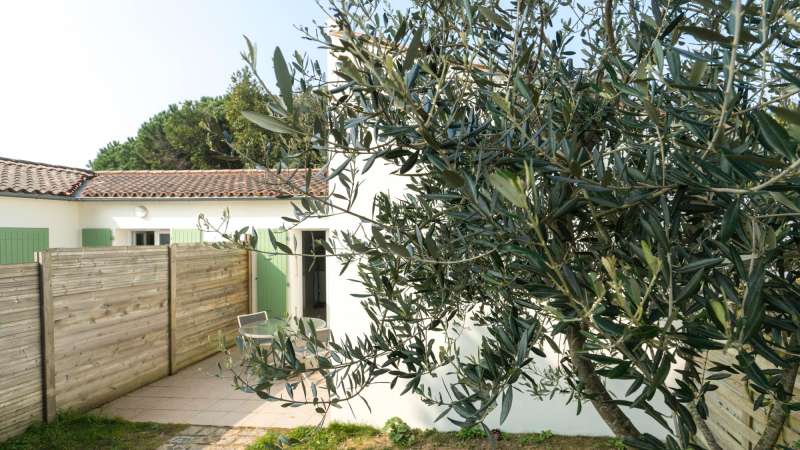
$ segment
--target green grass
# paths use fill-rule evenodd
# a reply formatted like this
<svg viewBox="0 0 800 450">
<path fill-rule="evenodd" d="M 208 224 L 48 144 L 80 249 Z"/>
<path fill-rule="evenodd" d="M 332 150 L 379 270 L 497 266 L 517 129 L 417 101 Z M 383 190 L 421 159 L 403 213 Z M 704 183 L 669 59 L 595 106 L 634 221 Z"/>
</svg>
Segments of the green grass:
<svg viewBox="0 0 800 450">
<path fill-rule="evenodd" d="M 528 444 L 539 444 L 544 442 L 554 437 L 554 435 L 551 430 L 543 430 L 543 431 L 525 436 L 521 438 L 521 442 Z"/>
<path fill-rule="evenodd" d="M 70 450 L 142 450 L 155 449 L 182 430 L 187 425 L 168 425 L 152 423 L 138 423 L 88 414 L 60 413 L 55 423 L 32 425 L 24 434 L 0 444 L 0 450 L 32 450 L 47 449 Z M 323 428 L 304 427 L 271 430 L 250 446 L 247 450 L 271 450 L 276 448 L 298 450 L 302 449 L 315 450 L 383 450 L 400 448 L 391 443 L 387 434 L 378 429 L 365 425 L 333 423 Z M 568 449 L 573 450 L 604 449 L 611 450 L 624 448 L 618 440 L 606 438 L 555 435 L 547 429 L 538 433 L 519 434 L 503 433 L 495 448 L 502 450 L 535 449 Z M 486 439 L 480 428 L 457 432 L 439 432 L 432 430 L 413 429 L 413 445 L 404 448 L 422 450 L 492 449 L 491 444 Z"/>
<path fill-rule="evenodd" d="M 283 443 L 287 449 L 326 450 L 340 448 L 346 442 L 350 445 L 358 445 L 361 441 L 365 442 L 380 435 L 380 431 L 372 427 L 361 425 L 334 423 L 320 430 L 315 427 L 298 427 L 283 433 L 279 431 L 270 431 L 249 446 L 247 450 L 263 450 L 272 449 L 277 445 Z"/>
<path fill-rule="evenodd" d="M 469 440 L 481 438 L 485 437 L 485 433 L 482 427 L 478 426 L 471 426 L 473 427 L 464 428 L 458 431 L 457 434 L 458 437 L 463 440 Z"/>
<path fill-rule="evenodd" d="M 271 430 L 246 449 L 249 450 L 271 450 L 276 448 L 297 450 L 301 449 L 318 450 L 385 450 L 402 448 L 392 445 L 386 434 L 375 428 L 368 426 L 337 423 L 333 423 L 321 429 L 314 427 L 301 427 L 290 430 Z M 555 450 L 559 449 L 580 450 L 598 449 L 613 450 L 619 448 L 617 442 L 609 437 L 558 436 L 547 430 L 537 433 L 526 433 L 520 434 L 502 433 L 501 440 L 497 442 L 497 449 L 542 449 Z M 404 449 L 432 450 L 491 449 L 491 445 L 486 439 L 481 429 L 453 432 L 439 432 L 432 430 L 414 430 L 414 444 Z"/>
<path fill-rule="evenodd" d="M 88 414 L 66 412 L 60 413 L 53 423 L 32 425 L 23 434 L 0 444 L 0 450 L 58 449 L 63 450 L 126 450 L 130 449 L 142 450 L 155 449 L 186 426 L 184 425 L 169 425 L 153 423 L 138 423 Z"/>
</svg>

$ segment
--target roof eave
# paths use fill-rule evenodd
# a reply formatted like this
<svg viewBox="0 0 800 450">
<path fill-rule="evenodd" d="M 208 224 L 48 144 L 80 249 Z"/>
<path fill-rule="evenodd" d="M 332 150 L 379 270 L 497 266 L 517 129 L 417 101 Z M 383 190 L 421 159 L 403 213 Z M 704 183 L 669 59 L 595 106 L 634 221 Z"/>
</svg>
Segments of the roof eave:
<svg viewBox="0 0 800 450">
<path fill-rule="evenodd" d="M 56 200 L 69 201 L 75 201 L 79 199 L 72 195 L 59 195 L 55 194 L 35 193 L 19 191 L 0 191 L 0 196 L 5 197 L 14 197 L 18 198 L 39 199 Z"/>
<path fill-rule="evenodd" d="M 309 197 L 301 194 L 301 196 L 274 197 L 262 196 L 251 196 L 197 197 L 124 197 L 120 196 L 114 197 L 80 197 L 75 200 L 84 201 L 232 201 L 254 200 L 273 201 L 294 201 Z"/>
</svg>

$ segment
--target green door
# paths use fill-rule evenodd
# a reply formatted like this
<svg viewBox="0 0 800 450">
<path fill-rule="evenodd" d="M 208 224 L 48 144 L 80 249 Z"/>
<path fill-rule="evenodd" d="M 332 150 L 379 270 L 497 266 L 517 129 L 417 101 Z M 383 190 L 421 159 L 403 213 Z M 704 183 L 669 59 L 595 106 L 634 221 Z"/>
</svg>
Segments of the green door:
<svg viewBox="0 0 800 450">
<path fill-rule="evenodd" d="M 35 261 L 34 253 L 49 248 L 49 230 L 46 228 L 0 228 L 0 264 L 8 264 L 29 263 Z"/>
<path fill-rule="evenodd" d="M 257 307 L 259 311 L 266 311 L 269 317 L 281 318 L 287 316 L 287 292 L 288 284 L 287 279 L 288 255 L 273 255 L 261 253 L 257 253 L 256 279 L 257 301 Z M 265 228 L 257 230 L 258 238 L 256 249 L 265 252 L 276 252 L 270 241 L 268 232 Z M 287 244 L 287 231 L 272 230 L 277 242 Z M 277 253 L 282 252 L 277 249 Z"/>
<path fill-rule="evenodd" d="M 202 243 L 202 234 L 201 230 L 197 229 L 172 229 L 170 232 L 170 243 Z"/>
<path fill-rule="evenodd" d="M 111 246 L 113 238 L 112 230 L 105 228 L 84 228 L 82 231 L 82 247 L 98 247 Z"/>
</svg>

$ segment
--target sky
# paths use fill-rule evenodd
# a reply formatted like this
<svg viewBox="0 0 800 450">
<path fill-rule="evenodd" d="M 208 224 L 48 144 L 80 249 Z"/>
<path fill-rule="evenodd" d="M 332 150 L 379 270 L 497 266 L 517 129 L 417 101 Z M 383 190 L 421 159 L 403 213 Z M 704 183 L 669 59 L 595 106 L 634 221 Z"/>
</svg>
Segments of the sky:
<svg viewBox="0 0 800 450">
<path fill-rule="evenodd" d="M 114 140 L 122 141 L 134 135 L 143 122 L 172 103 L 225 93 L 233 72 L 245 66 L 239 54 L 245 47 L 243 35 L 247 35 L 258 47 L 260 71 L 270 83 L 273 77 L 271 56 L 276 46 L 280 46 L 287 58 L 296 50 L 308 52 L 324 63 L 324 53 L 302 37 L 294 25 L 313 26 L 313 19 L 324 23 L 324 15 L 314 0 L 48 0 L 27 0 L 0 3 L 0 156 L 84 168 L 101 147 Z"/>
</svg>

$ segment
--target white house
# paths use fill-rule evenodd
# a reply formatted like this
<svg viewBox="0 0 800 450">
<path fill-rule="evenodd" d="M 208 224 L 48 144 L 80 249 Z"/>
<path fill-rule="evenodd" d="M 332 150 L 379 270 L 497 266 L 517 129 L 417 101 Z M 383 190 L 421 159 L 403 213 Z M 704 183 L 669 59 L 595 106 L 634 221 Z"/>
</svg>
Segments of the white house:
<svg viewBox="0 0 800 450">
<path fill-rule="evenodd" d="M 32 262 L 35 252 L 47 248 L 93 246 L 132 246 L 221 241 L 220 234 L 199 231 L 198 216 L 203 213 L 213 225 L 220 224 L 225 209 L 230 211 L 229 231 L 253 225 L 259 232 L 259 250 L 272 251 L 267 230 L 271 230 L 278 241 L 304 247 L 306 253 L 319 252 L 322 247 L 313 245 L 314 240 L 324 238 L 324 231 L 308 223 L 285 232 L 281 230 L 285 224 L 282 217 L 293 216 L 292 202 L 300 192 L 287 192 L 286 181 L 301 186 L 305 184 L 306 170 L 286 170 L 280 173 L 269 170 L 104 171 L 94 171 L 4 158 L 0 158 L 0 264 Z M 257 307 L 275 316 L 285 315 L 326 317 L 325 258 L 314 264 L 299 257 L 257 255 Z M 327 184 L 321 172 L 312 169 L 310 190 L 313 195 L 327 194 Z"/>
<path fill-rule="evenodd" d="M 218 234 L 199 232 L 198 215 L 203 214 L 216 224 L 226 208 L 230 211 L 229 231 L 253 225 L 259 232 L 258 250 L 273 251 L 266 230 L 272 230 L 276 239 L 306 253 L 324 254 L 324 249 L 313 241 L 333 236 L 332 231 L 355 230 L 362 224 L 354 217 L 346 214 L 295 224 L 282 220 L 295 214 L 292 204 L 300 194 L 286 191 L 286 177 L 296 177 L 296 183 L 303 185 L 306 170 L 288 170 L 280 174 L 270 170 L 134 171 L 94 171 L 0 158 L 0 264 L 33 261 L 33 252 L 50 247 L 106 246 L 111 245 L 132 246 L 221 240 Z M 272 315 L 313 316 L 325 319 L 336 336 L 358 335 L 368 330 L 369 321 L 359 302 L 352 294 L 361 292 L 355 267 L 343 270 L 337 258 L 305 258 L 293 256 L 264 256 L 257 255 L 257 308 Z M 607 427 L 590 406 L 576 417 L 574 405 L 566 406 L 562 397 L 541 401 L 518 396 L 503 430 L 515 432 L 549 430 L 563 434 L 609 435 Z M 365 391 L 371 410 L 358 401 L 352 404 L 354 414 L 347 408 L 334 410 L 330 419 L 382 425 L 389 417 L 399 416 L 415 427 L 455 428 L 446 421 L 434 422 L 438 413 L 412 395 L 400 396 L 385 385 L 377 385 Z M 354 212 L 370 216 L 375 193 L 386 192 L 396 197 L 405 191 L 405 178 L 391 174 L 397 169 L 390 163 L 376 162 L 362 183 Z M 310 192 L 321 196 L 343 190 L 335 178 L 327 182 L 323 173 L 312 170 Z M 642 430 L 659 435 L 664 433 L 653 420 L 637 411 L 631 411 Z M 481 330 L 475 329 L 464 333 L 462 351 L 478 347 Z M 489 425 L 498 427 L 497 417 L 493 415 Z M 340 157 L 334 156 L 332 166 L 338 166 Z M 615 391 L 624 392 L 625 386 L 619 385 Z"/>
</svg>

